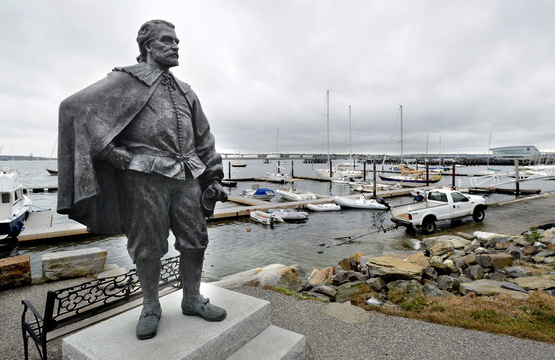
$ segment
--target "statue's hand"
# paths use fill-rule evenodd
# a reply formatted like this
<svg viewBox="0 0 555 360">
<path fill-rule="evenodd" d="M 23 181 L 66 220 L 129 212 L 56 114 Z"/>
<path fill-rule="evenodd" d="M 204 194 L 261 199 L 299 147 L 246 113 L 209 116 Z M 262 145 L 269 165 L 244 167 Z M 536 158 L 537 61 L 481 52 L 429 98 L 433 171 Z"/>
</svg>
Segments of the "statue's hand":
<svg viewBox="0 0 555 360">
<path fill-rule="evenodd" d="M 127 151 L 124 147 L 115 147 L 107 154 L 106 160 L 115 167 L 119 169 L 124 170 L 127 168 L 132 158 L 132 154 Z"/>
<path fill-rule="evenodd" d="M 216 193 L 216 197 L 217 201 L 225 202 L 228 200 L 228 196 L 224 189 L 219 181 L 215 180 L 210 183 L 207 187 L 215 191 Z"/>
</svg>

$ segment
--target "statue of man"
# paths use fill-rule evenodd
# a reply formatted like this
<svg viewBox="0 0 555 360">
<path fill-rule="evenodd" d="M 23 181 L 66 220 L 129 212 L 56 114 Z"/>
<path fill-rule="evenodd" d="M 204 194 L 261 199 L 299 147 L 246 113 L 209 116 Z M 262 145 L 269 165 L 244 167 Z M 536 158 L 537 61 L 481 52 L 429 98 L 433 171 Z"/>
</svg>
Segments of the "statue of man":
<svg viewBox="0 0 555 360">
<path fill-rule="evenodd" d="M 175 247 L 180 253 L 180 271 L 183 287 L 182 313 L 186 315 L 197 315 L 208 321 L 222 321 L 226 316 L 226 311 L 212 304 L 199 293 L 204 253 L 208 243 L 206 216 L 211 216 L 215 200 L 226 201 L 227 196 L 222 187 L 223 169 L 221 156 L 216 152 L 214 138 L 197 97 L 189 85 L 177 79 L 168 69 L 178 65 L 178 40 L 172 23 L 160 20 L 151 20 L 140 28 L 137 38 L 140 54 L 136 65 L 116 68 L 104 78 L 61 102 L 59 113 L 59 185 L 58 212 L 86 225 L 92 232 L 106 234 L 126 234 L 128 252 L 134 262 L 144 295 L 142 311 L 136 330 L 138 340 L 155 337 L 162 312 L 158 296 L 161 260 L 168 250 L 169 228 L 175 236 Z M 203 192 L 212 194 L 212 202 L 203 200 Z"/>
</svg>

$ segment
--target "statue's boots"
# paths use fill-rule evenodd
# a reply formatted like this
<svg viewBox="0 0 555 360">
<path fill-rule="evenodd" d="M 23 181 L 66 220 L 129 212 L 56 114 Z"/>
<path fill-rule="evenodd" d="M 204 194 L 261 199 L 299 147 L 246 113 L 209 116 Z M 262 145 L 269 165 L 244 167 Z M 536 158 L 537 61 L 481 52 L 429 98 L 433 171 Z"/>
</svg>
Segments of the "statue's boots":
<svg viewBox="0 0 555 360">
<path fill-rule="evenodd" d="M 208 321 L 220 321 L 224 320 L 227 314 L 225 310 L 210 303 L 208 299 L 203 297 L 200 293 L 200 286 L 204 256 L 204 252 L 182 255 L 180 256 L 180 269 L 183 288 L 183 298 L 181 306 L 183 314 L 199 316 Z"/>
<path fill-rule="evenodd" d="M 158 293 L 158 287 L 160 276 L 161 263 L 160 260 L 148 261 L 137 261 L 136 265 L 137 269 L 137 272 L 143 293 L 143 307 L 136 329 L 136 337 L 141 340 L 152 338 L 156 336 L 158 327 L 158 323 L 162 313 L 162 310 L 159 302 Z"/>
</svg>

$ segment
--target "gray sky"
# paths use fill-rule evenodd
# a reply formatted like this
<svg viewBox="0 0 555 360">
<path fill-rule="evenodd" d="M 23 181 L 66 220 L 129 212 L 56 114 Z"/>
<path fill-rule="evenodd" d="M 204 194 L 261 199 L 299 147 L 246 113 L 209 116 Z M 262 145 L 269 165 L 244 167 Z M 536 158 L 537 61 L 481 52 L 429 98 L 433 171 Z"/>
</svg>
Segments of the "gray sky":
<svg viewBox="0 0 555 360">
<path fill-rule="evenodd" d="M 144 1 L 0 0 L 0 31 L 3 40 L 0 61 L 0 144 L 3 154 L 50 156 L 56 141 L 58 104 L 65 98 L 103 77 L 114 67 L 134 64 L 138 51 L 135 40 L 138 28 L 146 21 L 158 18 L 174 23 L 180 42 L 180 66 L 172 70 L 177 77 L 190 84 L 198 95 L 209 119 L 220 152 L 264 153 L 281 152 L 326 152 L 326 91 L 330 90 L 330 152 L 349 153 L 349 136 L 354 154 L 400 154 L 399 105 L 403 106 L 404 153 L 425 153 L 427 140 L 429 153 L 486 153 L 491 133 L 491 146 L 534 145 L 543 151 L 555 151 L 553 124 L 555 88 L 555 1 L 541 1 L 349 0 L 216 0 Z M 351 109 L 351 133 L 349 129 L 349 105 Z"/>
</svg>

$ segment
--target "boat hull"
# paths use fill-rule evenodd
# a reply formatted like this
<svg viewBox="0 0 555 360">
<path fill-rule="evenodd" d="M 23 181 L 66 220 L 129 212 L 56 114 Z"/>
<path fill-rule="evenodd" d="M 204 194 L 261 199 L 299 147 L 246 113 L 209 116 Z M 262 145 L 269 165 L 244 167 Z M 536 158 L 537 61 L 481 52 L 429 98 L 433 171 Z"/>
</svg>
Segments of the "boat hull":
<svg viewBox="0 0 555 360">
<path fill-rule="evenodd" d="M 282 218 L 277 215 L 270 214 L 262 211 L 256 210 L 258 211 L 252 211 L 250 214 L 250 219 L 253 221 L 266 225 L 270 225 L 274 223 L 283 222 L 285 221 Z"/>
<path fill-rule="evenodd" d="M 308 192 L 297 193 L 285 190 L 281 190 L 279 189 L 275 191 L 278 194 L 282 197 L 282 199 L 289 201 L 297 201 L 310 200 L 314 200 L 318 198 L 312 193 Z"/>
<path fill-rule="evenodd" d="M 23 228 L 24 224 L 27 219 L 29 215 L 30 210 L 26 210 L 21 213 L 17 215 L 13 216 L 9 219 L 7 219 L 0 221 L 0 238 L 10 237 L 15 238 L 18 236 Z"/>
<path fill-rule="evenodd" d="M 269 208 L 268 213 L 278 216 L 284 220 L 285 221 L 290 221 L 294 222 L 305 221 L 308 219 L 309 214 L 303 211 L 296 211 L 288 209 L 270 209 Z"/>
<path fill-rule="evenodd" d="M 429 180 L 423 179 L 413 178 L 409 176 L 389 176 L 379 175 L 380 179 L 383 181 L 393 182 L 403 184 L 421 185 L 437 183 L 441 180 L 441 176 L 435 176 L 428 179 Z"/>
<path fill-rule="evenodd" d="M 364 177 L 364 173 L 363 170 L 342 170 L 340 169 L 332 170 L 332 174 L 330 177 L 330 173 L 329 169 L 312 169 L 316 172 L 317 178 L 323 179 L 338 178 L 343 178 L 341 177 L 348 178 L 359 179 Z"/>
<path fill-rule="evenodd" d="M 250 197 L 257 200 L 265 201 L 269 201 L 276 196 L 276 194 L 274 190 L 267 188 L 259 188 L 257 184 L 253 186 L 253 189 L 248 190 L 244 190 L 242 191 L 242 195 L 246 197 Z"/>
<path fill-rule="evenodd" d="M 15 170 L 5 169 L 0 172 L 0 191 L 1 195 L 0 208 L 0 239 L 4 239 L 8 237 L 17 238 L 23 227 L 31 210 L 31 201 L 27 194 L 27 189 L 19 182 L 19 174 Z"/>
<path fill-rule="evenodd" d="M 339 205 L 330 203 L 325 203 L 327 204 L 309 204 L 308 203 L 307 208 L 313 211 L 321 212 L 328 211 L 337 211 L 342 209 Z"/>
<path fill-rule="evenodd" d="M 382 210 L 387 210 L 388 208 L 386 205 L 378 203 L 375 199 L 366 199 L 362 197 L 357 199 L 354 199 L 342 197 L 337 197 L 337 195 L 334 199 L 335 203 L 343 207 L 355 208 L 359 209 Z"/>
</svg>

